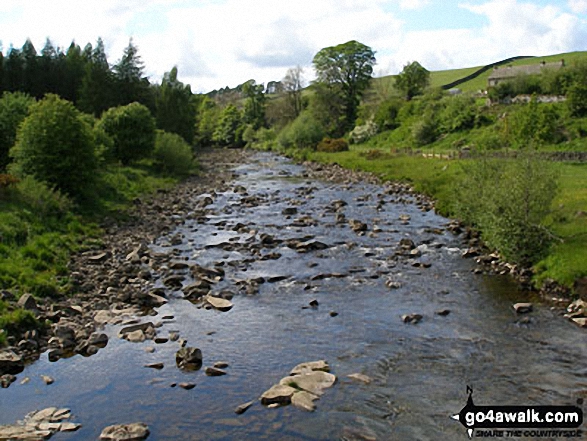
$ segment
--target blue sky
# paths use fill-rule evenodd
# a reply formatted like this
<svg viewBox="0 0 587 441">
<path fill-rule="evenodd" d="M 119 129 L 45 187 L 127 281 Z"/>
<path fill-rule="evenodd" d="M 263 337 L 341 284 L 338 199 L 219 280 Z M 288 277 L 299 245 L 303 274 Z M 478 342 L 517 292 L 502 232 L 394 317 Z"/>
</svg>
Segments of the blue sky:
<svg viewBox="0 0 587 441">
<path fill-rule="evenodd" d="M 313 78 L 312 57 L 322 48 L 355 39 L 375 49 L 378 62 L 376 75 L 395 74 L 409 61 L 418 61 L 430 70 L 438 70 L 482 65 L 516 55 L 544 55 L 587 49 L 587 0 L 441 0 L 297 0 L 291 3 L 279 0 L 53 0 L 0 0 L 0 39 L 5 54 L 11 45 L 20 48 L 29 37 L 39 52 L 48 36 L 56 46 L 67 48 L 73 39 L 83 46 L 90 41 L 93 45 L 99 36 L 104 40 L 110 63 L 116 63 L 132 36 L 146 65 L 146 75 L 158 82 L 164 73 L 177 65 L 180 80 L 191 85 L 193 91 L 202 92 L 226 86 L 233 87 L 251 78 L 264 83 L 282 78 L 290 66 L 302 65 L 307 81 Z"/>
</svg>

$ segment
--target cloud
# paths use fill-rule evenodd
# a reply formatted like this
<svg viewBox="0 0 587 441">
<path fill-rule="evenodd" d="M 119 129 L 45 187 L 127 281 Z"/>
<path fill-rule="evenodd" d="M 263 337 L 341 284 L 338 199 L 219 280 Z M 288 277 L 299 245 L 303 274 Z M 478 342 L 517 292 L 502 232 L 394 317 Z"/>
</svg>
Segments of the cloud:
<svg viewBox="0 0 587 441">
<path fill-rule="evenodd" d="M 415 10 L 420 9 L 430 4 L 432 0 L 401 0 L 400 3 L 400 8 L 404 10 Z"/>
<path fill-rule="evenodd" d="M 570 9 L 575 13 L 587 13 L 587 0 L 569 0 L 568 3 Z"/>
</svg>

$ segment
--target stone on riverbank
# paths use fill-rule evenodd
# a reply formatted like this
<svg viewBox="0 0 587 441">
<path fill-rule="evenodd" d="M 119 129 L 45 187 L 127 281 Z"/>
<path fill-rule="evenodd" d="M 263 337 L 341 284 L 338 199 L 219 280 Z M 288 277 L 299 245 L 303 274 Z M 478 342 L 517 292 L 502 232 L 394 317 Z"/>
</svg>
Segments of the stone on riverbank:
<svg viewBox="0 0 587 441">
<path fill-rule="evenodd" d="M 42 440 L 47 439 L 57 432 L 72 432 L 77 430 L 82 426 L 79 424 L 63 421 L 71 417 L 71 413 L 69 409 L 59 409 L 55 407 L 51 407 L 28 414 L 22 421 L 18 421 L 17 424 L 0 426 L 0 440 Z"/>
<path fill-rule="evenodd" d="M 0 375 L 9 374 L 16 375 L 24 370 L 24 363 L 21 357 L 12 351 L 10 350 L 2 350 L 0 353 Z"/>
</svg>

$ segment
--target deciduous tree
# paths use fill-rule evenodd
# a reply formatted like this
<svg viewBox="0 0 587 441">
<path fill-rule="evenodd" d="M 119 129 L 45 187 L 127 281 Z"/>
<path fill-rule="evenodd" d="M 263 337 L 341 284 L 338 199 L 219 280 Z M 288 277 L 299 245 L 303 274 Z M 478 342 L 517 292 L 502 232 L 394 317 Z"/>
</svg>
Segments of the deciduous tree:
<svg viewBox="0 0 587 441">
<path fill-rule="evenodd" d="M 404 95 L 405 99 L 409 101 L 415 96 L 422 94 L 428 85 L 430 77 L 430 72 L 423 67 L 416 61 L 406 64 L 401 73 L 396 78 L 395 87 Z"/>
</svg>

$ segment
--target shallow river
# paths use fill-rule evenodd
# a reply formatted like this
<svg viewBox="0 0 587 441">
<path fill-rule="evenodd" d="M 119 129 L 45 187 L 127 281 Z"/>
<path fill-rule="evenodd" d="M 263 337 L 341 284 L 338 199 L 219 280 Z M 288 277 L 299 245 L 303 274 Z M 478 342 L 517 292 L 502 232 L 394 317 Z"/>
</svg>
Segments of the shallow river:
<svg viewBox="0 0 587 441">
<path fill-rule="evenodd" d="M 466 385 L 473 386 L 476 405 L 574 405 L 587 388 L 587 334 L 545 306 L 536 305 L 531 314 L 518 317 L 511 306 L 516 302 L 532 300 L 507 278 L 472 274 L 475 261 L 461 258 L 463 239 L 445 230 L 448 220 L 384 192 L 384 187 L 362 184 L 347 186 L 306 180 L 303 168 L 271 155 L 261 153 L 237 169 L 233 186 L 244 186 L 249 196 L 231 191 L 214 195 L 207 222 L 187 221 L 178 232 L 185 236 L 174 255 L 207 267 L 224 260 L 225 279 L 216 289 L 237 290 L 234 282 L 259 277 L 285 279 L 261 284 L 257 295 L 235 294 L 231 311 L 225 313 L 201 308 L 182 298 L 180 291 L 167 291 L 168 304 L 158 309 L 158 316 L 144 318 L 153 321 L 172 315 L 158 331 L 159 336 L 174 330 L 204 353 L 204 367 L 219 361 L 228 361 L 227 376 L 209 377 L 201 371 L 184 373 L 175 366 L 176 341 L 156 345 L 151 341 L 132 343 L 116 338 L 119 326 L 106 327 L 111 341 L 93 357 L 77 356 L 50 364 L 45 355 L 19 375 L 19 381 L 0 393 L 0 424 L 13 423 L 32 410 L 53 406 L 72 408 L 73 421 L 83 425 L 76 434 L 56 433 L 54 440 L 95 440 L 106 425 L 140 421 L 148 424 L 153 440 L 466 440 L 465 428 L 449 418 L 466 404 Z M 236 405 L 255 400 L 300 362 L 326 359 L 339 381 L 318 400 L 316 412 L 310 413 L 288 406 L 271 410 L 257 403 L 241 416 L 234 413 Z M 281 240 L 311 236 L 329 248 L 300 253 L 282 243 L 265 247 L 260 254 L 280 253 L 279 259 L 262 260 L 252 254 L 262 232 Z M 414 268 L 412 259 L 395 255 L 401 238 L 410 238 L 423 253 L 415 260 L 426 265 Z M 368 224 L 368 233 L 360 235 L 335 218 L 340 213 Z M 404 324 L 402 314 L 418 313 L 424 317 L 418 324 Z M 194 390 L 171 388 L 169 384 L 184 381 L 196 383 Z M 346 377 L 358 372 L 373 378 L 369 385 Z M 153 245 L 155 251 L 169 251 L 168 236 Z M 304 226 L 294 220 L 309 215 L 316 225 Z M 231 230 L 240 222 L 257 235 Z M 348 205 L 336 212 L 331 202 L 343 199 Z M 166 366 L 159 371 L 142 366 L 161 361 Z M 46 387 L 39 375 L 53 376 L 55 383 Z M 242 201 L 258 195 L 256 206 L 246 207 Z M 295 206 L 298 213 L 287 217 L 281 211 Z M 394 290 L 385 285 L 389 279 L 399 283 Z M 318 308 L 306 308 L 312 299 L 319 302 Z M 25 375 L 32 380 L 25 385 L 18 384 Z M 144 351 L 149 345 L 157 348 L 153 354 Z M 437 315 L 440 310 L 450 310 L 448 316 Z"/>
</svg>

